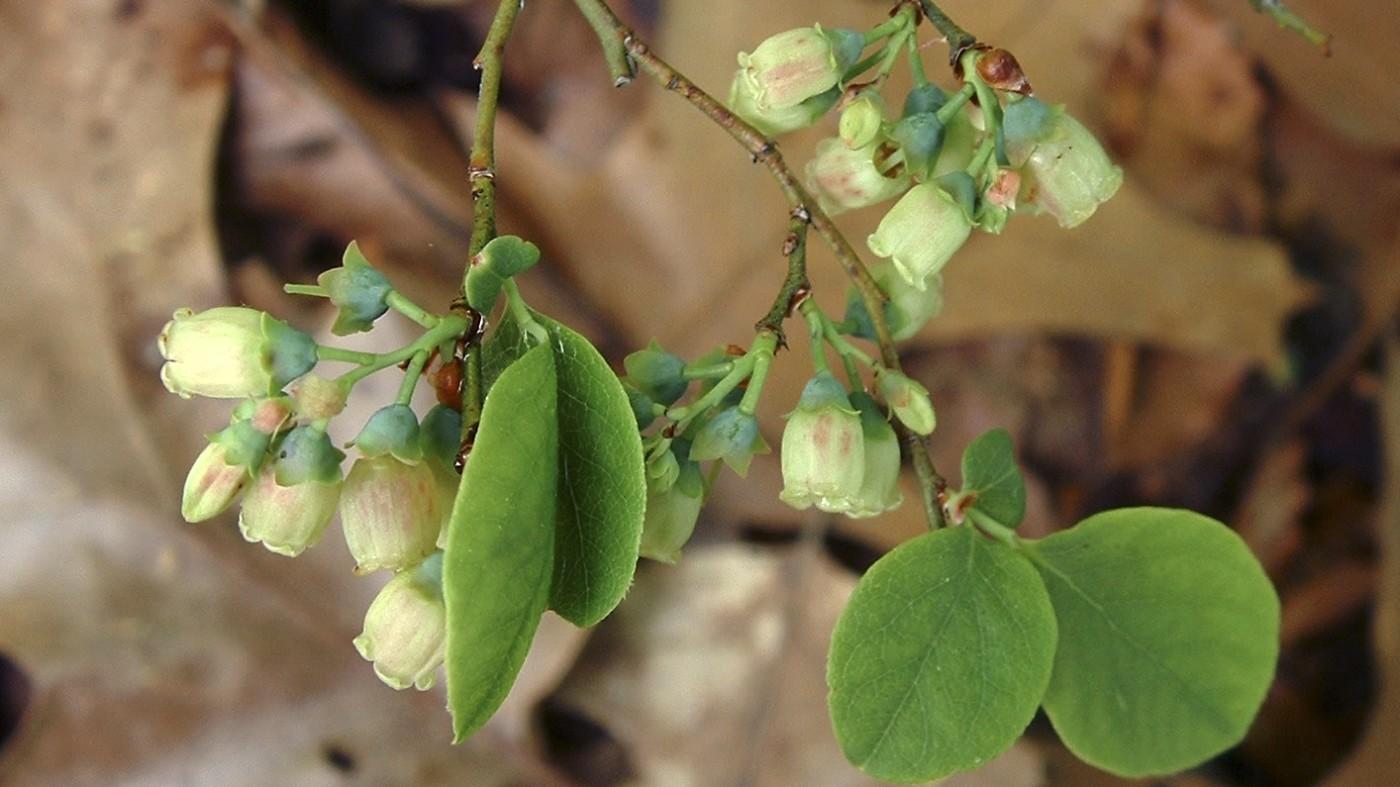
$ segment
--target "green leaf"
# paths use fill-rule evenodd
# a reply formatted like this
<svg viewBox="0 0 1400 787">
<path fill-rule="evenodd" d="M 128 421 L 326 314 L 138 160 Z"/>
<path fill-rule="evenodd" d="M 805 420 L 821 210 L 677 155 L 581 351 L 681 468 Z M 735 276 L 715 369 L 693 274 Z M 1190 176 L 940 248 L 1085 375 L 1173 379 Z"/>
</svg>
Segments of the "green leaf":
<svg viewBox="0 0 1400 787">
<path fill-rule="evenodd" d="M 479 254 L 480 266 L 489 269 L 501 278 L 509 278 L 524 272 L 534 266 L 540 259 L 540 251 L 536 245 L 513 235 L 495 237 L 484 246 Z"/>
<path fill-rule="evenodd" d="M 976 497 L 972 505 L 1004 526 L 1016 528 L 1025 516 L 1026 494 L 1024 483 L 1015 456 L 1012 438 L 1005 429 L 998 428 L 985 432 L 968 445 L 963 454 L 961 466 L 963 485 L 962 493 L 973 493 Z"/>
<path fill-rule="evenodd" d="M 460 742 L 481 727 L 499 707 L 514 682 L 548 602 L 554 550 L 553 522 L 556 496 L 557 413 L 554 359 L 548 348 L 540 347 L 526 354 L 502 373 L 485 400 L 480 428 L 464 472 L 450 520 L 444 565 L 444 593 L 447 610 L 446 670 L 449 707 L 453 717 L 455 741 Z"/>
<path fill-rule="evenodd" d="M 828 662 L 829 708 L 836 733 L 847 759 L 872 776 L 905 784 L 926 781 L 976 767 L 1009 748 L 1031 721 L 1050 678 L 1056 643 L 1056 620 L 1044 587 L 1030 564 L 1006 546 L 987 541 L 968 526 L 933 531 L 902 544 L 873 565 L 858 584 L 834 631 Z"/>
<path fill-rule="evenodd" d="M 637 562 L 644 516 L 646 484 L 642 447 L 633 411 L 621 382 L 587 338 L 548 318 L 535 313 L 535 319 L 549 331 L 558 373 L 559 461 L 555 562 L 549 607 L 579 627 L 595 625 L 611 612 L 629 589 Z M 506 316 L 483 350 L 483 376 L 487 380 L 527 343 L 515 322 Z"/>
<path fill-rule="evenodd" d="M 468 304 L 474 309 L 484 314 L 490 313 L 494 309 L 503 286 L 504 279 L 489 268 L 482 266 L 471 266 L 468 271 L 465 280 L 465 293 Z"/>
<path fill-rule="evenodd" d="M 1133 777 L 1174 772 L 1195 765 L 1234 745 L 1244 736 L 1272 681 L 1279 647 L 1280 608 L 1276 594 L 1260 565 L 1235 533 L 1217 521 L 1189 511 L 1153 508 L 1131 508 L 1098 513 L 1071 529 L 1027 545 L 1028 552 L 1045 581 L 1059 621 L 1060 639 L 1053 677 L 1043 704 L 1065 744 L 1081 759 L 1119 775 Z"/>
</svg>

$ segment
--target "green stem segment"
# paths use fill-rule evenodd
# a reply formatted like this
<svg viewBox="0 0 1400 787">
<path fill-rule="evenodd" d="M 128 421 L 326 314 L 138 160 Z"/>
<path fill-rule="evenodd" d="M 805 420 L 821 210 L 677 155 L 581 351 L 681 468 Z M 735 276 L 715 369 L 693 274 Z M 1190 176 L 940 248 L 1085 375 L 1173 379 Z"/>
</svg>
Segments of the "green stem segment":
<svg viewBox="0 0 1400 787">
<path fill-rule="evenodd" d="M 751 416 L 755 415 L 766 379 L 779 339 L 777 332 L 763 330 L 756 338 L 750 352 L 753 359 L 753 369 L 748 381 L 748 385 L 740 402 L 739 409 L 743 414 Z"/>
<path fill-rule="evenodd" d="M 455 313 L 440 318 L 436 325 L 424 333 L 413 342 L 395 351 L 382 354 L 356 354 L 362 356 L 352 362 L 361 363 L 359 367 L 340 376 L 337 381 L 348 390 L 361 380 L 380 370 L 409 361 L 421 352 L 426 363 L 426 357 L 438 344 L 461 335 L 467 330 L 468 324 L 465 318 Z M 319 348 L 318 357 L 325 350 L 335 348 Z M 343 357 L 327 360 L 347 360 Z M 337 351 L 338 354 L 352 351 Z"/>
<path fill-rule="evenodd" d="M 323 361 L 343 362 L 361 365 L 367 365 L 375 363 L 379 356 L 374 353 L 359 351 L 324 345 L 317 345 L 317 359 Z"/>
<path fill-rule="evenodd" d="M 947 42 L 950 52 L 950 65 L 957 66 L 963 53 L 977 44 L 977 39 L 950 19 L 938 6 L 933 0 L 919 0 L 919 5 L 928 21 L 941 33 Z"/>
<path fill-rule="evenodd" d="M 405 375 L 396 398 L 396 404 L 409 405 L 430 353 L 426 350 L 420 350 L 412 356 L 405 371 Z"/>
<path fill-rule="evenodd" d="M 501 0 L 483 45 L 473 63 L 481 72 L 476 112 L 476 122 L 469 162 L 469 174 L 473 204 L 473 218 L 469 254 L 474 257 L 496 234 L 494 205 L 495 189 L 494 131 L 501 81 L 504 46 L 512 30 L 522 5 L 519 0 Z"/>
<path fill-rule="evenodd" d="M 397 291 L 392 289 L 386 297 L 386 302 L 389 307 L 426 329 L 430 329 L 437 324 L 440 318 L 419 306 Z"/>
<path fill-rule="evenodd" d="M 793 208 L 808 213 L 811 225 L 828 245 L 839 263 L 856 288 L 870 318 L 884 367 L 900 370 L 899 358 L 885 320 L 883 306 L 887 299 L 850 243 L 802 185 L 798 176 L 786 163 L 776 145 L 763 134 L 733 114 L 725 106 L 651 51 L 650 47 L 617 18 L 603 0 L 574 0 L 594 28 L 609 63 L 620 62 L 629 57 L 637 67 L 665 88 L 679 95 L 732 137 L 757 161 L 766 167 Z M 947 484 L 934 468 L 922 438 L 898 426 L 906 451 L 911 455 L 924 492 L 926 513 L 932 526 L 941 527 L 944 523 L 940 506 L 927 504 L 943 492 Z M 939 22 L 930 14 L 931 2 L 920 0 L 923 10 L 940 30 L 956 28 L 938 11 Z M 950 44 L 971 45 L 976 40 L 962 31 L 961 36 L 949 36 Z"/>
</svg>

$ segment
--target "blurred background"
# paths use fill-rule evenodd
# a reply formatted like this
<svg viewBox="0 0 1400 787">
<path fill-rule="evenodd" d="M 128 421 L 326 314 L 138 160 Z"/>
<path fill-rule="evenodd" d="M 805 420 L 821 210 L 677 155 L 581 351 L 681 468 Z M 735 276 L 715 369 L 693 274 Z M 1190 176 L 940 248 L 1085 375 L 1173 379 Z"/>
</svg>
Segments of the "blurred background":
<svg viewBox="0 0 1400 787">
<path fill-rule="evenodd" d="M 46 0 L 0 0 L 0 392 L 0 785 L 871 785 L 844 762 L 827 726 L 823 666 L 830 629 L 859 573 L 885 550 L 922 530 L 916 504 L 875 520 L 821 520 L 780 505 L 777 456 L 759 458 L 747 484 L 725 475 L 680 566 L 642 565 L 632 594 L 611 620 L 586 633 L 548 615 L 514 694 L 486 731 L 454 749 L 441 692 L 392 692 L 349 644 L 382 577 L 356 578 L 339 532 L 294 562 L 242 542 L 230 516 L 196 527 L 179 520 L 178 491 L 205 434 L 225 424 L 227 404 L 178 400 L 160 387 L 154 337 L 176 307 L 248 303 L 325 336 L 333 316 L 322 303 L 282 295 L 282 283 L 312 281 L 354 238 L 403 291 L 434 309 L 445 308 L 460 279 L 471 216 L 467 172 L 477 50 L 495 4 L 478 0 Z M 949 0 L 945 10 L 980 38 L 1014 50 L 1041 98 L 1064 103 L 1101 134 L 1128 174 L 1122 192 L 1082 228 L 1062 232 L 1047 218 L 1017 219 L 1002 238 L 976 237 L 946 272 L 947 311 L 905 349 L 911 373 L 931 388 L 939 414 L 934 460 L 948 470 L 972 436 L 999 424 L 1015 434 L 1031 493 L 1026 531 L 1045 535 L 1102 508 L 1140 503 L 1190 506 L 1233 524 L 1267 567 L 1285 603 L 1278 681 L 1244 744 L 1168 785 L 1391 785 L 1400 769 L 1400 299 L 1400 18 L 1390 2 L 1294 0 L 1296 10 L 1336 38 L 1330 59 L 1235 0 L 1093 0 L 991 3 Z M 746 344 L 782 279 L 786 206 L 763 170 L 697 112 L 645 80 L 614 90 L 590 32 L 566 0 L 530 0 L 509 47 L 498 139 L 501 229 L 537 241 L 547 258 L 521 285 L 532 303 L 587 333 L 614 363 L 652 338 L 689 358 L 724 343 Z M 870 0 L 619 0 L 613 5 L 669 60 L 711 92 L 725 93 L 738 52 L 776 31 L 813 22 L 867 29 L 888 9 Z M 1068 756 L 1042 717 L 1008 754 L 950 785 L 1123 785 Z M 804 352 L 780 355 L 761 413 L 770 444 L 808 372 Z M 812 244 L 816 297 L 839 314 L 845 287 L 829 254 Z M 397 387 L 392 373 L 363 386 L 343 423 L 354 424 Z M 799 168 L 835 120 L 783 142 Z M 882 215 L 876 207 L 838 219 L 857 246 Z M 390 322 L 366 347 L 396 347 L 409 329 Z"/>
</svg>

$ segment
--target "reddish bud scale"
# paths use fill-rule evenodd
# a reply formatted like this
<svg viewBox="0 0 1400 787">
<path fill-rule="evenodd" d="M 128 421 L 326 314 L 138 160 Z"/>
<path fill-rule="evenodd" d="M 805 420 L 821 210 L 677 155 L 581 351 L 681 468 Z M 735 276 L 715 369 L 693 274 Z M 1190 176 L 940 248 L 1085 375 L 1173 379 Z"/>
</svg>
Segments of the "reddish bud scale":
<svg viewBox="0 0 1400 787">
<path fill-rule="evenodd" d="M 995 48 L 986 51 L 977 61 L 978 76 L 994 89 L 1026 95 L 1031 94 L 1032 89 L 1017 60 L 1011 53 L 1003 49 Z"/>
</svg>

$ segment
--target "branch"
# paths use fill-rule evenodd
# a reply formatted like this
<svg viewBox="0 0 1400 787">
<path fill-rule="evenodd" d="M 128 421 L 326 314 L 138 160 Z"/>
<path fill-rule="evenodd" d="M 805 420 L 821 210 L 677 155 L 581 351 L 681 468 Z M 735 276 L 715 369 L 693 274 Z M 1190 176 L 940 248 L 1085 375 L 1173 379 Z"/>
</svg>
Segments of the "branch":
<svg viewBox="0 0 1400 787">
<path fill-rule="evenodd" d="M 789 232 L 784 241 L 783 252 L 788 259 L 788 270 L 786 278 L 769 311 L 755 326 L 756 331 L 770 331 L 778 335 L 780 346 L 786 346 L 782 325 L 800 301 L 806 298 L 811 289 L 806 268 L 806 240 L 810 217 L 804 209 L 793 209 L 791 216 Z"/>
<path fill-rule="evenodd" d="M 629 57 L 636 66 L 668 90 L 677 93 L 723 129 L 769 171 L 795 212 L 806 212 L 812 226 L 826 243 L 856 288 L 870 316 L 883 365 L 894 370 L 900 369 L 900 361 L 884 317 L 885 295 L 870 275 L 859 256 L 834 223 L 810 196 L 783 158 L 775 143 L 731 112 L 722 104 L 657 55 L 626 26 L 620 21 L 603 0 L 574 0 L 599 36 L 600 43 L 610 64 Z M 932 528 L 945 525 L 940 505 L 929 505 L 946 487 L 946 482 L 935 470 L 923 439 L 900 428 L 900 434 L 924 489 L 926 515 Z M 968 40 L 974 40 L 939 12 L 938 17 Z"/>
<path fill-rule="evenodd" d="M 494 133 L 502 71 L 503 50 L 521 8 L 520 0 L 501 0 L 482 48 L 472 63 L 481 73 L 476 113 L 476 124 L 469 160 L 469 168 L 473 205 L 473 225 L 469 251 L 474 257 L 495 235 L 495 176 Z"/>
</svg>

